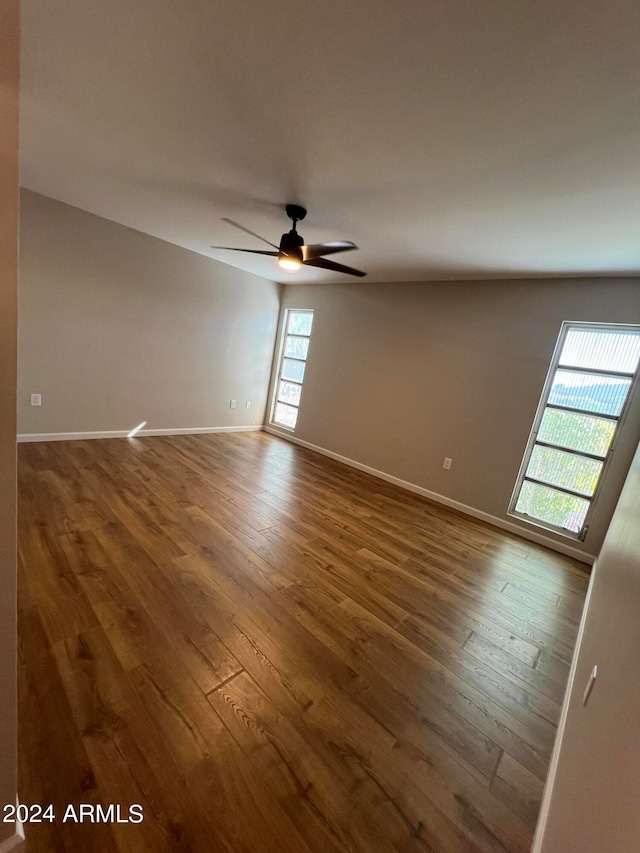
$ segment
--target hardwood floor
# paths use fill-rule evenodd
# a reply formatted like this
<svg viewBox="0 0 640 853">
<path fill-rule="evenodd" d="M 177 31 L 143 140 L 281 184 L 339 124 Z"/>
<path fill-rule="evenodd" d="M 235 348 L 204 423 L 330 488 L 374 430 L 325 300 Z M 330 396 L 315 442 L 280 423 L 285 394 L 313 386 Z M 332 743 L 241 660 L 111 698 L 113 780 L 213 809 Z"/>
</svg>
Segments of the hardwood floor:
<svg viewBox="0 0 640 853">
<path fill-rule="evenodd" d="M 247 433 L 21 445 L 19 470 L 20 802 L 55 805 L 56 821 L 27 824 L 27 853 L 215 851 L 434 851 L 529 851 L 588 579 L 585 566 L 264 433 Z M 145 810 L 142 823 L 62 822 L 66 804 L 120 804 L 123 819 L 134 802 Z"/>
</svg>

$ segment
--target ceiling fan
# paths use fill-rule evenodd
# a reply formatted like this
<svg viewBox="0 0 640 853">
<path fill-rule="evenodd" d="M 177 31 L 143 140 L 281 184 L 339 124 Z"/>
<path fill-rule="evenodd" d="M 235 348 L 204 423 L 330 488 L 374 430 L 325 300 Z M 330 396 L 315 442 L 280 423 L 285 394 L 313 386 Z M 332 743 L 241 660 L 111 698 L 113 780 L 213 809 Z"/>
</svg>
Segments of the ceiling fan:
<svg viewBox="0 0 640 853">
<path fill-rule="evenodd" d="M 257 250 L 222 246 L 210 246 L 214 249 L 223 249 L 277 257 L 279 267 L 291 272 L 299 270 L 301 266 L 305 265 L 361 277 L 366 275 L 366 273 L 348 266 L 328 260 L 323 256 L 330 254 L 357 249 L 356 245 L 349 241 L 337 241 L 305 245 L 302 236 L 298 234 L 296 227 L 297 223 L 305 218 L 307 211 L 304 207 L 296 204 L 286 204 L 285 208 L 287 215 L 293 222 L 292 229 L 282 235 L 279 246 L 275 244 L 228 218 L 223 218 L 224 221 L 255 237 L 265 243 L 273 247 L 276 251 Z"/>
</svg>

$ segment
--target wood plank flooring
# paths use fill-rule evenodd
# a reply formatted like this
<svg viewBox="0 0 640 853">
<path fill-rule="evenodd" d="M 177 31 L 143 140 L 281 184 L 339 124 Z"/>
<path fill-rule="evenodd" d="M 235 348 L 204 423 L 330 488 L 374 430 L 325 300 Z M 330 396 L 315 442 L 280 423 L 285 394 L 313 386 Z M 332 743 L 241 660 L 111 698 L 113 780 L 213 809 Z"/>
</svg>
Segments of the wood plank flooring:
<svg viewBox="0 0 640 853">
<path fill-rule="evenodd" d="M 585 566 L 264 433 L 247 433 L 20 445 L 19 475 L 20 801 L 55 805 L 56 821 L 27 824 L 27 853 L 310 851 L 431 851 L 435 853 L 529 851 L 588 579 Z M 145 810 L 142 823 L 62 822 L 68 804 L 120 804 L 123 818 L 135 802 Z"/>
</svg>

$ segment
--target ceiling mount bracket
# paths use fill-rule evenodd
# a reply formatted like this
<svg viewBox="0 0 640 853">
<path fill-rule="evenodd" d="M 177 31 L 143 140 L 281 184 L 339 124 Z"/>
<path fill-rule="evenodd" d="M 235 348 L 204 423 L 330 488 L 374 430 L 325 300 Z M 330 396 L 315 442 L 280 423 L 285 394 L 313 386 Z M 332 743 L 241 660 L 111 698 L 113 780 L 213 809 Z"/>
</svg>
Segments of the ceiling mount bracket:
<svg viewBox="0 0 640 853">
<path fill-rule="evenodd" d="M 306 216 L 307 212 L 306 208 L 302 207 L 301 205 L 288 203 L 285 207 L 287 216 L 295 222 L 302 221 Z"/>
</svg>

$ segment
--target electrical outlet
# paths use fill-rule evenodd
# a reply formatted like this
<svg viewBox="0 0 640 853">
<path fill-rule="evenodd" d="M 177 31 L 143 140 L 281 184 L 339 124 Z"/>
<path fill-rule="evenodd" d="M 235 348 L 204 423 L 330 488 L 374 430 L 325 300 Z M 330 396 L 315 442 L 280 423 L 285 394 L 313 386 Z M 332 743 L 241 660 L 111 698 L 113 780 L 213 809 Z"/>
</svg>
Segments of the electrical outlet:
<svg viewBox="0 0 640 853">
<path fill-rule="evenodd" d="M 234 399 L 230 400 L 230 407 L 231 409 L 235 409 L 236 407 L 236 401 L 237 400 Z"/>
<path fill-rule="evenodd" d="M 445 457 L 443 463 L 443 468 L 446 470 L 450 470 L 452 465 L 452 460 L 451 458 Z"/>
<path fill-rule="evenodd" d="M 41 394 L 39 393 L 32 393 L 31 396 L 31 406 L 40 406 L 42 405 L 41 400 Z"/>
<path fill-rule="evenodd" d="M 251 407 L 251 401 L 249 400 L 247 400 L 245 404 L 245 408 L 248 409 L 252 408 Z"/>
</svg>

